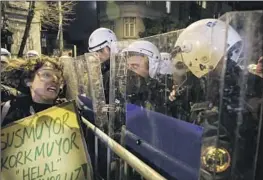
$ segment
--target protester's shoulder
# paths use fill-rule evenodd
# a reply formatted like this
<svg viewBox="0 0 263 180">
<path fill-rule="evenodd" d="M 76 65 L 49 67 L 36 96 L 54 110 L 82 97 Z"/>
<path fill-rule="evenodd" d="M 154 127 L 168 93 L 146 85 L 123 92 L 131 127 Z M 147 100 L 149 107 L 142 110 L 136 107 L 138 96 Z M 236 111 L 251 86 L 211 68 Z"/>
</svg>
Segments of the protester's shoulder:
<svg viewBox="0 0 263 180">
<path fill-rule="evenodd" d="M 15 108 L 21 108 L 26 107 L 30 100 L 30 97 L 28 96 L 22 95 L 24 96 L 18 96 L 10 100 L 5 102 L 4 104 L 3 102 L 3 105 L 8 102 L 12 108 L 12 109 Z M 2 108 L 2 103 L 1 106 Z"/>
<path fill-rule="evenodd" d="M 11 87 L 7 85 L 1 84 L 1 94 L 3 97 L 1 98 L 5 100 L 3 101 L 6 101 L 10 99 L 13 99 L 13 97 L 20 96 L 24 94 L 24 93 L 21 92 L 15 88 Z"/>
<path fill-rule="evenodd" d="M 17 96 L 9 100 L 8 100 L 1 102 L 1 106 L 2 106 L 8 102 L 10 102 L 12 104 L 21 103 L 25 102 L 30 98 L 28 96 L 22 95 L 21 96 Z"/>
<path fill-rule="evenodd" d="M 4 120 L 4 123 L 1 125 L 5 125 L 10 123 L 14 121 L 14 120 L 17 116 L 17 113 L 22 111 L 26 108 L 29 101 L 29 97 L 25 96 L 20 96 L 22 97 L 16 97 L 11 100 L 9 100 L 5 102 L 1 103 L 1 118 L 5 119 Z M 4 111 L 4 116 L 3 114 Z M 3 116 L 5 117 L 2 117 Z"/>
</svg>

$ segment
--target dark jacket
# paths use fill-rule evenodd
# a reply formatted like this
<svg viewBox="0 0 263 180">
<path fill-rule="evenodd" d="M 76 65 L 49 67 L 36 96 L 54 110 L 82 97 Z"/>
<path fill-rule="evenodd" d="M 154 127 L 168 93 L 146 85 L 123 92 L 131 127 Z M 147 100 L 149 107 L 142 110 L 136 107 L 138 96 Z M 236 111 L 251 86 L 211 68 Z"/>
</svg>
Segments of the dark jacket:
<svg viewBox="0 0 263 180">
<path fill-rule="evenodd" d="M 11 100 L 18 96 L 22 95 L 22 93 L 15 88 L 10 87 L 3 84 L 1 84 L 1 102 L 5 102 L 9 100 Z"/>
<path fill-rule="evenodd" d="M 13 122 L 29 116 L 32 115 L 31 109 L 33 108 L 35 114 L 36 113 L 37 113 L 44 110 L 49 108 L 53 106 L 54 105 L 48 104 L 41 104 L 33 102 L 31 96 L 23 96 L 19 97 L 16 97 L 11 100 L 10 101 L 10 106 L 6 115 L 4 118 L 5 119 L 1 119 L 2 123 L 2 126 L 5 126 Z M 5 104 L 6 103 L 2 103 L 1 106 L 1 112 L 3 112 L 3 108 Z M 58 101 L 54 104 L 58 104 L 62 102 Z M 32 108 L 30 108 L 31 106 Z"/>
<path fill-rule="evenodd" d="M 110 60 L 105 61 L 103 64 L 102 62 L 101 68 L 103 79 L 103 84 L 104 88 L 105 98 L 107 104 L 109 103 L 109 99 L 110 83 Z"/>
</svg>

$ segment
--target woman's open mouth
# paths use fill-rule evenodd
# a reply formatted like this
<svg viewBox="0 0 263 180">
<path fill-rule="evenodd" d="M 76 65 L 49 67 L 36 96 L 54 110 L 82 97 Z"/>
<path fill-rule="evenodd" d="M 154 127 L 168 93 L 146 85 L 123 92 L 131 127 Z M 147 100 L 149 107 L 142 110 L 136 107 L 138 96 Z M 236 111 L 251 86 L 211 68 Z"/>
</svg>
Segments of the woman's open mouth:
<svg viewBox="0 0 263 180">
<path fill-rule="evenodd" d="M 56 93 L 57 92 L 57 88 L 53 86 L 49 87 L 46 89 L 50 92 L 55 92 Z"/>
</svg>

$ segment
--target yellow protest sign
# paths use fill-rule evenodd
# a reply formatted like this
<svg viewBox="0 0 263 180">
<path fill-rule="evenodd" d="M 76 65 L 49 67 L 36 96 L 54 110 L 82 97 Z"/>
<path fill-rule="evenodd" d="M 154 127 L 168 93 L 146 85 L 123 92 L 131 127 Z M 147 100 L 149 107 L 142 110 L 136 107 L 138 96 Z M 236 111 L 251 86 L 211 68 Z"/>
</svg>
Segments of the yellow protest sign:
<svg viewBox="0 0 263 180">
<path fill-rule="evenodd" d="M 74 102 L 68 102 L 58 106 L 56 106 L 26 118 L 25 118 L 5 127 L 1 131 L 1 179 L 4 180 L 92 180 L 92 171 L 90 159 L 86 149 L 86 145 L 84 142 L 78 119 Z"/>
</svg>

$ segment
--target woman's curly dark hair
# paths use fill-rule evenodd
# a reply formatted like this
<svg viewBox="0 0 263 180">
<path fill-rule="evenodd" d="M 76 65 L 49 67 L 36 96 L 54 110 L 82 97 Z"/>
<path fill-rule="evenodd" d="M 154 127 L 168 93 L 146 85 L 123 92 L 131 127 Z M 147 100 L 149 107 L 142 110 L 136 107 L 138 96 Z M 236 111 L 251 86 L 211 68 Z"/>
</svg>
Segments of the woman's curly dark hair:
<svg viewBox="0 0 263 180">
<path fill-rule="evenodd" d="M 63 74 L 63 67 L 59 60 L 59 58 L 55 57 L 49 58 L 51 57 L 43 56 L 40 58 L 31 58 L 27 60 L 21 59 L 11 59 L 6 67 L 1 73 L 1 83 L 23 91 L 25 87 L 26 88 L 24 83 L 26 79 L 28 79 L 32 80 L 34 77 L 37 70 L 47 63 L 50 63 L 53 67 L 55 69 L 59 71 Z"/>
</svg>

